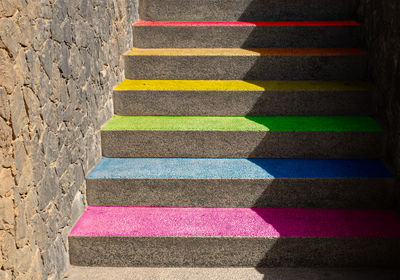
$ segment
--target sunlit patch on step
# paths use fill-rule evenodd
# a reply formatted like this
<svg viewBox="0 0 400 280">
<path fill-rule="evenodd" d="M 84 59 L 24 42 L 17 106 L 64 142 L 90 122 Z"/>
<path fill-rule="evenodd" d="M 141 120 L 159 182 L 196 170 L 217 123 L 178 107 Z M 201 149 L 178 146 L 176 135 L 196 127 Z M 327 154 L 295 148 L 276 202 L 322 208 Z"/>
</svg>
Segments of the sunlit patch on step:
<svg viewBox="0 0 400 280">
<path fill-rule="evenodd" d="M 204 178 L 208 179 L 215 178 L 317 178 L 365 178 L 392 177 L 390 173 L 384 165 L 379 160 L 365 159 L 258 159 L 224 158 L 111 158 L 103 157 L 98 163 L 88 176 L 89 179 L 104 178 L 156 178 L 160 179 L 173 178 Z"/>
<path fill-rule="evenodd" d="M 350 210 L 316 209 L 266 208 L 218 208 L 162 207 L 129 207 L 89 206 L 71 232 L 70 236 L 189 236 L 268 237 L 400 237 L 400 225 L 393 211 L 385 210 Z"/>
<path fill-rule="evenodd" d="M 361 116 L 126 116 L 116 115 L 107 124 L 102 127 L 103 130 L 201 130 L 208 131 L 212 130 L 217 131 L 343 131 L 357 132 L 356 131 L 380 132 L 381 128 L 372 118 Z"/>
<path fill-rule="evenodd" d="M 366 91 L 372 89 L 372 87 L 368 82 L 362 81 L 253 81 L 231 80 L 139 80 L 125 79 L 113 90 L 120 91 L 204 91 L 351 91 Z"/>
</svg>

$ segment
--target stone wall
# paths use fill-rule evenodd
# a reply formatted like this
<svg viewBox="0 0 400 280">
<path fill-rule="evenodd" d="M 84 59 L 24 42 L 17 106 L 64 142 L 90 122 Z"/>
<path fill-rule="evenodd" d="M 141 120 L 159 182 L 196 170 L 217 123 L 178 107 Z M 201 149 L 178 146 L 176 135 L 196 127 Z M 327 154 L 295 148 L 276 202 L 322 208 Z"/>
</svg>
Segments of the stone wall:
<svg viewBox="0 0 400 280">
<path fill-rule="evenodd" d="M 131 46 L 131 25 L 137 18 L 135 0 L 0 0 L 0 212 L 0 279 L 60 279 L 69 264 L 67 248 L 67 235 L 71 227 L 85 207 L 85 176 L 100 157 L 100 142 L 98 130 L 104 122 L 112 116 L 111 90 L 123 77 L 120 55 Z"/>
<path fill-rule="evenodd" d="M 385 127 L 386 135 L 386 143 L 385 152 L 387 162 L 392 170 L 398 177 L 398 189 L 400 194 L 400 42 L 400 0 L 361 0 L 360 11 L 360 21 L 363 23 L 365 39 L 367 45 L 369 58 L 369 70 L 370 78 L 376 87 L 375 99 L 378 113 Z"/>
</svg>

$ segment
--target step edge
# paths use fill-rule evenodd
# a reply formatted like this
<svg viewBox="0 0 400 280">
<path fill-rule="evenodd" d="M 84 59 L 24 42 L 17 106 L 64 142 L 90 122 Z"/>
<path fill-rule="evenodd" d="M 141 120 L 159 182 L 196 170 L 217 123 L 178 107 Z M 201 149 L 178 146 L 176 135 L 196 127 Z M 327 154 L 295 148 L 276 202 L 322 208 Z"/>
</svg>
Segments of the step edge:
<svg viewBox="0 0 400 280">
<path fill-rule="evenodd" d="M 298 27 L 296 26 L 304 27 L 321 26 L 325 27 L 334 26 L 336 27 L 341 26 L 352 26 L 357 27 L 362 26 L 357 21 L 353 20 L 341 20 L 319 21 L 316 20 L 312 21 L 158 21 L 140 20 L 137 22 L 132 24 L 132 26 L 137 27 L 280 27 L 284 26 L 291 27 Z"/>
<path fill-rule="evenodd" d="M 239 57 L 244 56 L 248 57 L 259 56 L 366 56 L 366 51 L 360 48 L 251 48 L 247 49 L 235 48 L 161 48 L 157 49 L 151 48 L 146 49 L 144 48 L 131 48 L 122 55 L 126 58 L 132 57 L 165 56 L 174 56 L 178 57 L 193 56 L 200 57 L 213 56 L 222 57 Z"/>
</svg>

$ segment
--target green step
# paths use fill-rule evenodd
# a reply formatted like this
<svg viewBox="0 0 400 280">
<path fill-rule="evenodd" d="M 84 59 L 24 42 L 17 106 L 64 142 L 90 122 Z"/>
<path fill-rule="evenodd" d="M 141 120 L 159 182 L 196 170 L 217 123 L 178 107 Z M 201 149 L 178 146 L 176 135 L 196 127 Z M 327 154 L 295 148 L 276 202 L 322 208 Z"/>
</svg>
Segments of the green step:
<svg viewBox="0 0 400 280">
<path fill-rule="evenodd" d="M 212 131 L 310 131 L 363 132 L 378 132 L 382 131 L 380 127 L 373 118 L 365 116 L 145 116 L 123 115 L 116 115 L 106 124 L 102 128 L 102 130 L 177 130 Z"/>
</svg>

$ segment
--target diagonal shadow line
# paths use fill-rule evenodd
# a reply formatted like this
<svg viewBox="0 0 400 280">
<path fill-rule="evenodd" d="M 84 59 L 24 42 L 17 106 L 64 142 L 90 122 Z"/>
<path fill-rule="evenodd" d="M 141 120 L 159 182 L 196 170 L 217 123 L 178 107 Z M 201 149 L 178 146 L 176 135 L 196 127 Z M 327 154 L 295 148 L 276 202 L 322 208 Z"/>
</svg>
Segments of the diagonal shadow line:
<svg viewBox="0 0 400 280">
<path fill-rule="evenodd" d="M 313 3 L 304 0 L 288 2 L 283 8 L 278 1 L 253 0 L 238 19 L 239 21 L 270 20 L 272 21 L 277 20 L 308 20 L 303 18 L 299 18 L 299 9 L 304 8 L 306 5 L 310 11 L 318 11 L 317 7 L 312 7 Z M 280 257 L 282 253 L 289 255 L 289 259 L 285 259 L 290 263 L 290 250 L 283 240 L 278 239 L 275 243 L 260 260 L 257 266 L 257 270 L 264 275 L 265 280 L 270 279 L 263 267 L 271 266 L 281 261 Z M 272 193 L 278 194 L 279 189 L 272 190 L 274 187 L 279 188 L 281 184 L 273 184 L 272 182 L 260 196 L 253 205 L 253 209 L 257 214 L 274 227 L 276 231 L 284 236 L 286 229 L 280 225 L 285 224 L 276 221 L 264 213 L 261 209 L 255 207 L 265 207 L 266 201 Z M 319 10 L 321 17 L 319 20 L 351 20 L 348 18 L 343 18 L 339 19 L 335 17 L 335 12 L 331 12 L 337 4 L 335 1 L 320 1 L 319 5 L 325 4 L 325 9 Z M 257 77 L 257 71 L 265 67 L 259 57 L 258 59 L 242 79 L 251 84 L 260 85 L 260 81 L 256 81 Z M 266 126 L 268 126 L 259 119 L 253 116 L 260 116 L 260 108 L 267 105 L 261 96 L 246 115 L 248 119 Z M 241 47 L 244 48 L 255 48 L 260 46 L 255 45 L 261 36 L 259 31 L 256 26 Z M 254 158 L 258 157 L 266 143 L 263 139 L 256 148 L 249 154 L 248 158 Z M 356 8 L 358 4 L 358 0 L 348 0 L 346 9 L 356 12 Z M 265 169 L 265 166 L 259 165 L 272 175 L 277 172 L 271 170 Z M 264 13 L 269 9 L 270 18 L 266 19 Z M 271 14 L 270 10 L 275 11 L 281 11 L 281 13 Z M 252 160 L 253 163 L 257 164 L 258 160 Z M 288 47 L 293 42 L 288 42 Z M 273 45 L 270 47 L 277 47 Z M 315 71 L 319 71 L 317 68 Z"/>
</svg>

